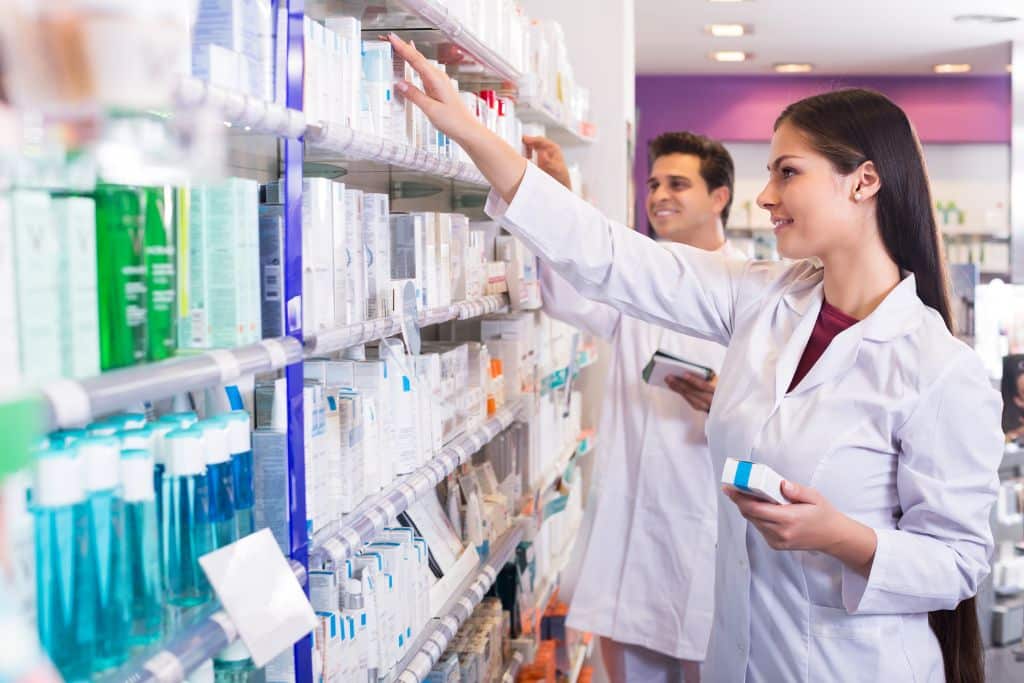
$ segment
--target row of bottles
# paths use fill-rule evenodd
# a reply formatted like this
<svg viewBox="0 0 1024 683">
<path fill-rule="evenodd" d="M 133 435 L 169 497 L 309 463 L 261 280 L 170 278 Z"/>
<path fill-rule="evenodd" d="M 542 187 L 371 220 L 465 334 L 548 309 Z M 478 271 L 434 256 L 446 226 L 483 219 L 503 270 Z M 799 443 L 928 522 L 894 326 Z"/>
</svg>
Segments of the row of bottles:
<svg viewBox="0 0 1024 683">
<path fill-rule="evenodd" d="M 35 478 L 29 501 L 35 520 L 38 627 L 41 642 L 66 681 L 88 680 L 91 675 L 120 666 L 134 649 L 161 639 L 170 626 L 169 615 L 211 601 L 212 594 L 198 558 L 254 531 L 251 435 L 249 414 L 238 410 L 201 421 L 191 412 L 168 414 L 151 423 L 140 414 L 121 415 L 81 429 L 53 433 L 37 452 Z M 222 654 L 227 670 L 248 670 L 248 653 L 237 645 Z"/>
</svg>

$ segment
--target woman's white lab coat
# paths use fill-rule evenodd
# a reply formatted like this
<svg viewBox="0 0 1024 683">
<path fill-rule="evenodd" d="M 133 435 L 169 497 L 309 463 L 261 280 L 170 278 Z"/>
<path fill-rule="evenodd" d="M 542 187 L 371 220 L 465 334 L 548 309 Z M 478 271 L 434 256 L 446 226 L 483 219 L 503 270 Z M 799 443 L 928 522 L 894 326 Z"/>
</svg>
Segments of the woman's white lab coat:
<svg viewBox="0 0 1024 683">
<path fill-rule="evenodd" d="M 687 336 L 620 313 L 614 307 L 584 298 L 562 277 L 542 264 L 540 281 L 545 312 L 607 341 L 611 347 L 599 433 L 601 440 L 591 497 L 594 532 L 589 539 L 568 615 L 568 625 L 620 642 L 639 645 L 678 659 L 704 660 L 712 622 L 718 488 L 705 437 L 706 413 L 692 409 L 682 397 L 664 388 L 644 384 L 641 371 L 656 350 L 661 349 L 718 371 L 726 352 L 721 344 Z M 743 260 L 742 253 L 727 245 L 721 250 L 735 260 Z"/>
<path fill-rule="evenodd" d="M 729 345 L 706 430 L 717 473 L 728 456 L 766 463 L 787 479 L 816 488 L 840 511 L 876 530 L 877 548 L 869 576 L 865 579 L 822 552 L 774 551 L 728 500 L 720 499 L 715 616 L 704 676 L 712 681 L 943 681 L 941 649 L 926 620 L 928 611 L 950 609 L 974 594 L 987 573 L 993 544 L 989 525 L 1002 449 L 1000 399 L 976 354 L 949 334 L 938 314 L 919 301 L 913 276 L 906 277 L 867 318 L 838 335 L 797 388 L 786 391 L 822 305 L 822 270 L 807 262 L 737 264 L 715 254 L 679 245 L 661 246 L 613 222 L 530 165 L 511 206 L 492 193 L 487 210 L 585 294 L 649 321 Z"/>
</svg>

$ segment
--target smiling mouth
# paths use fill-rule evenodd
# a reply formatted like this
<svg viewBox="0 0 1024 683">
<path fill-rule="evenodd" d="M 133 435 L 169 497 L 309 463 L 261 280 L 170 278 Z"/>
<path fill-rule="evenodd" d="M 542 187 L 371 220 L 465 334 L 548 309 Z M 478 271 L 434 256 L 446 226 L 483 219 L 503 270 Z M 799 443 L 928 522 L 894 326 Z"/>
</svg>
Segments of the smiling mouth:
<svg viewBox="0 0 1024 683">
<path fill-rule="evenodd" d="M 789 219 L 773 218 L 771 221 L 775 232 L 782 230 L 787 227 L 793 223 L 793 219 Z"/>
<path fill-rule="evenodd" d="M 658 209 L 653 212 L 654 217 L 661 218 L 679 214 L 680 212 L 678 210 L 668 209 Z"/>
</svg>

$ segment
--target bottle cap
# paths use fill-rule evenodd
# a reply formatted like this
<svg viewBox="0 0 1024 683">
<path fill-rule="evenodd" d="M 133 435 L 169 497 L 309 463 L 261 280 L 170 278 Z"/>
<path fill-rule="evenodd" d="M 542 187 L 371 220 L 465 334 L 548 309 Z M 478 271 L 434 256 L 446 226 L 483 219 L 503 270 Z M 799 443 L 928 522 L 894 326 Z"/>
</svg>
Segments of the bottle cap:
<svg viewBox="0 0 1024 683">
<path fill-rule="evenodd" d="M 32 506 L 43 508 L 61 507 L 80 503 L 85 499 L 76 447 L 70 446 L 55 446 L 36 453 L 35 479 L 32 488 Z"/>
<path fill-rule="evenodd" d="M 239 638 L 216 655 L 216 662 L 243 662 L 251 657 L 251 653 L 245 645 L 243 641 Z"/>
<path fill-rule="evenodd" d="M 121 428 L 120 422 L 109 417 L 108 419 L 91 423 L 86 428 L 89 436 L 114 436 Z"/>
<path fill-rule="evenodd" d="M 161 421 L 167 421 L 177 425 L 178 429 L 186 429 L 194 425 L 198 422 L 198 417 L 194 411 L 182 411 L 165 414 L 158 419 Z"/>
<path fill-rule="evenodd" d="M 155 433 L 149 426 L 145 426 L 137 429 L 122 429 L 116 435 L 120 440 L 122 450 L 142 450 L 152 453 Z"/>
<path fill-rule="evenodd" d="M 170 421 L 157 420 L 159 421 L 150 424 L 149 428 L 152 434 L 152 446 L 151 450 L 153 459 L 155 465 L 166 465 L 166 451 L 165 438 L 167 434 L 179 428 Z"/>
<path fill-rule="evenodd" d="M 124 413 L 114 417 L 118 421 L 119 421 L 123 429 L 142 429 L 146 424 L 146 416 L 142 413 Z"/>
<path fill-rule="evenodd" d="M 347 610 L 359 610 L 364 609 L 365 601 L 362 591 L 362 585 L 360 581 L 355 579 L 347 579 L 345 582 L 345 590 L 342 596 L 342 604 L 340 607 Z"/>
<path fill-rule="evenodd" d="M 153 461 L 149 451 L 130 449 L 126 450 L 122 449 L 120 461 L 121 475 L 123 486 L 123 498 L 126 503 L 146 502 L 155 500 L 153 472 Z"/>
<path fill-rule="evenodd" d="M 164 437 L 165 470 L 165 476 L 180 477 L 186 476 L 203 475 L 206 469 L 204 454 L 203 434 L 197 429 L 171 431 Z"/>
<path fill-rule="evenodd" d="M 88 437 L 88 432 L 84 429 L 66 429 L 55 432 L 50 435 L 50 442 L 56 445 L 70 445 L 79 440 Z"/>
<path fill-rule="evenodd" d="M 224 420 L 213 418 L 199 422 L 193 429 L 200 429 L 203 439 L 203 448 L 207 465 L 219 464 L 230 461 L 230 452 L 228 446 L 228 426 Z"/>
<path fill-rule="evenodd" d="M 229 450 L 232 455 L 246 452 L 252 450 L 251 440 L 250 417 L 246 411 L 242 410 L 236 410 L 218 417 L 227 424 L 228 432 L 228 444 Z"/>
<path fill-rule="evenodd" d="M 85 488 L 87 492 L 105 491 L 116 489 L 120 482 L 119 458 L 121 445 L 119 439 L 113 436 L 90 436 L 76 443 L 79 457 L 84 468 L 85 482 Z"/>
</svg>

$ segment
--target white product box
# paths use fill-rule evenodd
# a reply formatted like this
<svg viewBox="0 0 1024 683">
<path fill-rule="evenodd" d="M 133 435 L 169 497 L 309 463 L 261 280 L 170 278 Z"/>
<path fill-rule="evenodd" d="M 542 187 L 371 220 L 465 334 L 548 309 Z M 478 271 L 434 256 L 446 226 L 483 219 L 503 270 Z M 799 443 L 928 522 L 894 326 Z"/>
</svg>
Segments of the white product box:
<svg viewBox="0 0 1024 683">
<path fill-rule="evenodd" d="M 364 197 L 363 212 L 363 240 L 366 263 L 364 284 L 366 293 L 367 319 L 374 319 L 385 316 L 385 308 L 390 290 L 390 240 L 389 217 L 389 199 L 387 194 L 366 193 Z"/>
<path fill-rule="evenodd" d="M 19 339 L 18 344 L 20 353 L 22 374 L 25 381 L 35 383 L 58 378 L 62 372 L 60 333 L 59 263 L 60 254 L 50 197 L 46 192 L 20 190 L 11 193 L 15 276 Z"/>
<path fill-rule="evenodd" d="M 451 298 L 453 302 L 459 302 L 467 299 L 467 269 L 469 258 L 469 221 L 466 216 L 459 214 L 450 214 L 451 233 L 450 244 L 450 268 Z"/>
<path fill-rule="evenodd" d="M 331 181 L 321 178 L 308 178 L 303 180 L 302 234 L 303 254 L 303 328 L 306 333 L 314 333 L 333 327 L 336 323 L 336 271 L 337 257 L 334 247 L 334 211 Z"/>
<path fill-rule="evenodd" d="M 361 190 L 345 189 L 345 221 L 344 232 L 346 256 L 348 260 L 348 269 L 346 281 L 349 316 L 347 323 L 361 322 L 366 319 L 366 297 L 365 280 L 366 262 L 363 244 L 363 223 L 364 194 Z"/>
<path fill-rule="evenodd" d="M 10 198 L 6 195 L 0 195 L 0 367 L 5 368 L 5 372 L 0 373 L 0 392 L 20 386 L 21 380 L 20 362 L 18 348 L 19 329 L 17 315 L 17 303 L 13 254 L 14 250 L 13 217 Z"/>
<path fill-rule="evenodd" d="M 390 218 L 391 280 L 414 280 L 416 287 L 417 306 L 421 310 L 426 309 L 426 296 L 424 279 L 423 252 L 423 222 L 420 216 L 412 214 L 392 214 Z"/>
<path fill-rule="evenodd" d="M 452 215 L 445 213 L 435 214 L 436 244 L 436 260 L 438 291 L 438 306 L 449 306 L 452 301 Z"/>
<path fill-rule="evenodd" d="M 59 280 L 61 315 L 62 374 L 66 377 L 79 378 L 99 374 L 100 370 L 96 243 L 95 202 L 91 199 L 82 197 L 68 197 L 52 199 L 52 209 L 60 247 Z"/>
<path fill-rule="evenodd" d="M 722 477 L 722 483 L 735 487 L 745 494 L 770 502 L 780 504 L 790 504 L 781 491 L 782 477 L 766 465 L 749 461 L 727 458 L 724 467 Z"/>
</svg>

